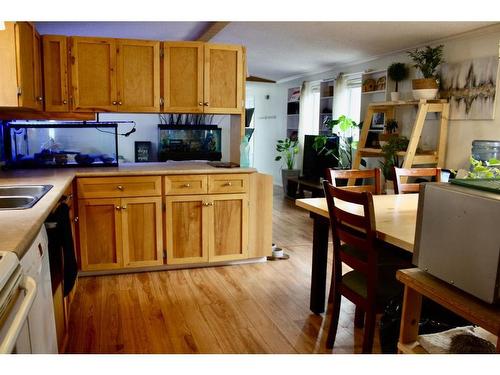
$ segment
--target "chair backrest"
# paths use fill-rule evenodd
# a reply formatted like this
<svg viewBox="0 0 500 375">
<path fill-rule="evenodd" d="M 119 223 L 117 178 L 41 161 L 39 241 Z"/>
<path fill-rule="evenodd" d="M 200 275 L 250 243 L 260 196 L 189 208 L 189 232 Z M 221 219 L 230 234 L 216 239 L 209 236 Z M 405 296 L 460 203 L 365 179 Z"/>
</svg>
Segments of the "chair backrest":
<svg viewBox="0 0 500 375">
<path fill-rule="evenodd" d="M 419 178 L 422 177 L 434 177 L 436 182 L 441 182 L 441 168 L 415 168 L 405 169 L 401 168 L 393 167 L 394 184 L 394 189 L 396 194 L 413 193 L 419 192 L 419 188 L 420 184 L 416 182 L 408 183 L 406 182 L 402 182 L 401 177 L 406 179 L 409 177 Z"/>
<path fill-rule="evenodd" d="M 379 168 L 362 170 L 353 169 L 349 170 L 339 170 L 330 168 L 326 170 L 326 179 L 335 187 L 353 191 L 360 192 L 366 191 L 376 195 L 382 194 L 381 171 Z M 373 179 L 373 185 L 363 185 L 337 186 L 337 182 L 336 179 Z"/>
<path fill-rule="evenodd" d="M 334 247 L 334 267 L 337 271 L 341 269 L 340 262 L 343 262 L 352 268 L 366 274 L 368 279 L 376 279 L 377 252 L 375 244 L 376 236 L 376 229 L 372 194 L 369 192 L 355 192 L 335 187 L 327 181 L 323 181 L 325 196 L 327 202 L 332 230 Z M 344 252 L 340 242 L 356 248 L 357 252 L 361 252 L 364 257 L 353 256 L 352 252 Z M 354 208 L 352 212 L 343 209 L 338 206 L 338 200 L 349 203 L 349 207 Z"/>
</svg>

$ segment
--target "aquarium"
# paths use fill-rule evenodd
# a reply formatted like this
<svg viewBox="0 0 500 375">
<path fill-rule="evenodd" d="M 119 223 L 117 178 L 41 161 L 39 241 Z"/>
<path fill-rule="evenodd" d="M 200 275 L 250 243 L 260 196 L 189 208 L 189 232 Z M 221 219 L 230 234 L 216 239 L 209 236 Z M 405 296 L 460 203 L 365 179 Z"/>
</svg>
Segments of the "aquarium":
<svg viewBox="0 0 500 375">
<path fill-rule="evenodd" d="M 177 160 L 201 160 L 220 161 L 222 156 L 221 151 L 221 129 L 214 125 L 169 125 L 159 124 L 158 161 Z"/>
<path fill-rule="evenodd" d="M 109 123 L 37 122 L 16 122 L 4 124 L 5 152 L 7 166 L 14 168 L 67 167 L 78 166 L 117 166 L 118 145 L 117 138 L 117 123 Z"/>
</svg>

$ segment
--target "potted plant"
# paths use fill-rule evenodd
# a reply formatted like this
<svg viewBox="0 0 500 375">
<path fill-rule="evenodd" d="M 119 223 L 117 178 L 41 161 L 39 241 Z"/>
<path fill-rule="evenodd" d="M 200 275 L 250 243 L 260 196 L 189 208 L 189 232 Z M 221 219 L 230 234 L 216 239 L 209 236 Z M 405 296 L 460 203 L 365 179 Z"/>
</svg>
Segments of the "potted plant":
<svg viewBox="0 0 500 375">
<path fill-rule="evenodd" d="M 390 137 L 387 141 L 382 147 L 382 153 L 384 160 L 380 162 L 381 169 L 384 177 L 386 181 L 386 191 L 391 190 L 391 183 L 392 185 L 392 190 L 394 189 L 393 184 L 393 166 L 401 167 L 402 161 L 397 153 L 400 151 L 406 151 L 408 146 L 409 142 L 408 138 L 404 137 Z"/>
<path fill-rule="evenodd" d="M 352 162 L 352 151 L 356 148 L 357 142 L 353 141 L 353 132 L 358 130 L 359 126 L 351 119 L 343 115 L 341 115 L 338 119 L 325 121 L 324 124 L 327 128 L 331 130 L 332 134 L 336 134 L 339 138 L 338 147 L 332 149 L 327 147 L 328 135 L 319 135 L 315 137 L 313 147 L 319 154 L 324 153 L 326 156 L 331 155 L 337 160 L 339 169 L 350 169 Z"/>
<path fill-rule="evenodd" d="M 391 101 L 398 101 L 400 98 L 398 90 L 398 83 L 404 80 L 408 77 L 409 70 L 405 63 L 395 62 L 390 65 L 387 72 L 390 79 L 396 83 L 395 90 L 394 92 L 391 92 Z"/>
<path fill-rule="evenodd" d="M 290 191 L 288 181 L 289 177 L 299 177 L 300 173 L 300 170 L 294 169 L 295 161 L 295 156 L 299 153 L 298 140 L 292 140 L 289 138 L 282 140 L 278 140 L 276 146 L 276 150 L 279 154 L 275 157 L 275 161 L 279 161 L 283 159 L 286 165 L 286 169 L 282 169 L 282 179 L 283 187 L 285 195 L 293 197 L 295 196 L 294 192 Z M 292 184 L 295 186 L 297 184 Z"/>
<path fill-rule="evenodd" d="M 387 119 L 386 123 L 384 126 L 384 132 L 379 134 L 378 139 L 379 139 L 379 143 L 381 147 L 385 145 L 389 138 L 396 137 L 399 135 L 396 132 L 398 128 L 398 122 L 394 119 Z"/>
<path fill-rule="evenodd" d="M 412 80 L 413 95 L 415 99 L 434 99 L 438 91 L 437 72 L 438 66 L 444 62 L 443 55 L 443 45 L 440 45 L 434 48 L 429 45 L 422 49 L 417 49 L 408 52 L 409 57 L 413 60 L 414 66 L 419 70 L 423 77 L 424 78 Z"/>
</svg>

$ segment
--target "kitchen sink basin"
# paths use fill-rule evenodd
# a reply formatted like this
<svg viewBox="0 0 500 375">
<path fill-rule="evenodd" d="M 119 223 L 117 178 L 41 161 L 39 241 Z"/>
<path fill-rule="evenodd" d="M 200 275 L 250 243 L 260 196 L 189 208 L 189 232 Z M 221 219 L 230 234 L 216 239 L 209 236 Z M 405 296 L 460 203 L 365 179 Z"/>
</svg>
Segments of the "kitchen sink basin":
<svg viewBox="0 0 500 375">
<path fill-rule="evenodd" d="M 0 210 L 8 210 L 25 209 L 33 207 L 53 186 L 51 185 L 13 185 L 9 186 L 0 186 Z"/>
</svg>

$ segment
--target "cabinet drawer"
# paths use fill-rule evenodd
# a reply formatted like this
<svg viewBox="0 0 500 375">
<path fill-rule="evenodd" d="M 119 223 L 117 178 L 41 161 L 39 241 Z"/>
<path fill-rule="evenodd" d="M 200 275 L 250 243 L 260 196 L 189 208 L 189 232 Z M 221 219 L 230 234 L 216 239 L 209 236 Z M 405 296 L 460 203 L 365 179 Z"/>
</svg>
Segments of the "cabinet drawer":
<svg viewBox="0 0 500 375">
<path fill-rule="evenodd" d="M 207 175 L 189 175 L 185 176 L 178 175 L 180 176 L 165 176 L 165 195 L 174 195 L 197 194 L 206 194 L 208 190 L 207 185 Z"/>
<path fill-rule="evenodd" d="M 215 175 L 208 175 L 208 193 L 242 193 L 247 192 L 248 188 L 248 174 L 219 174 Z"/>
<path fill-rule="evenodd" d="M 157 176 L 141 176 L 137 177 L 116 177 L 94 178 L 78 178 L 78 198 L 104 198 L 146 196 L 161 196 L 161 177 Z"/>
</svg>

